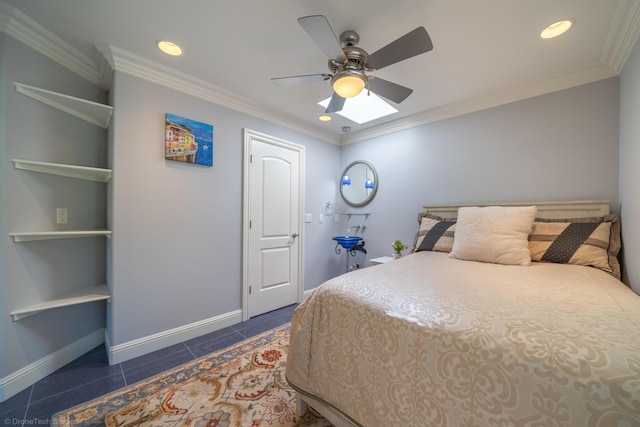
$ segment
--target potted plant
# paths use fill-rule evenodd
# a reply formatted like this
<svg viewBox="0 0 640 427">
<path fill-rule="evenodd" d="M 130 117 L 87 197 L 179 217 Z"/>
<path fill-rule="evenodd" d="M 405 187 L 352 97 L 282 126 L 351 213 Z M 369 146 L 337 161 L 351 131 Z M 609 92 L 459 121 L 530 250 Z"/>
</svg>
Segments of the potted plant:
<svg viewBox="0 0 640 427">
<path fill-rule="evenodd" d="M 392 246 L 394 250 L 394 259 L 397 259 L 401 257 L 401 253 L 402 251 L 407 249 L 407 246 L 403 244 L 400 240 L 397 240 L 392 243 Z"/>
</svg>

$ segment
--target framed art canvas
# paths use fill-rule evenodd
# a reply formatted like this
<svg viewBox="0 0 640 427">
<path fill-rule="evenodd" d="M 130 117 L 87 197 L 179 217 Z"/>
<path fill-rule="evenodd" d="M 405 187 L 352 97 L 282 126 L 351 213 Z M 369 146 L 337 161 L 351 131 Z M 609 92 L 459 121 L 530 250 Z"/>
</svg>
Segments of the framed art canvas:
<svg viewBox="0 0 640 427">
<path fill-rule="evenodd" d="M 170 160 L 207 166 L 213 166 L 213 138 L 214 126 L 171 114 L 166 113 L 165 122 L 166 122 L 165 133 L 165 159 Z"/>
</svg>

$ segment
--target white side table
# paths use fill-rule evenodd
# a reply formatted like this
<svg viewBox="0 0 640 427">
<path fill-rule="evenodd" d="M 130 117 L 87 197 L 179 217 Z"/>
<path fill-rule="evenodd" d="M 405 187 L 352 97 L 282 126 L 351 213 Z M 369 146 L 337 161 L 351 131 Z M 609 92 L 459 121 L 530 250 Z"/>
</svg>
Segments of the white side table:
<svg viewBox="0 0 640 427">
<path fill-rule="evenodd" d="M 388 262 L 393 261 L 394 258 L 391 256 L 383 256 L 381 257 L 370 259 L 370 261 L 372 265 L 376 265 L 383 264 Z"/>
</svg>

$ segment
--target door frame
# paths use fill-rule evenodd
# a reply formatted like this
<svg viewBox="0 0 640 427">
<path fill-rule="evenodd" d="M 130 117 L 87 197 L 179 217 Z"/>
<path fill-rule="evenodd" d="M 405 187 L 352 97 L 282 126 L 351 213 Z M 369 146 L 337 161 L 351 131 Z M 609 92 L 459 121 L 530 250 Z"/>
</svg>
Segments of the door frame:
<svg viewBox="0 0 640 427">
<path fill-rule="evenodd" d="M 303 247 L 305 234 L 303 230 L 304 223 L 305 193 L 305 147 L 298 144 L 245 128 L 244 133 L 243 176 L 243 194 L 242 247 L 242 321 L 248 320 L 249 288 L 248 280 L 250 245 L 249 232 L 250 214 L 250 179 L 251 145 L 253 141 L 257 141 L 277 146 L 298 152 L 300 162 L 299 173 L 298 227 L 299 233 L 297 244 L 298 264 L 297 268 L 298 276 L 297 302 L 301 303 L 304 293 L 304 268 Z"/>
</svg>

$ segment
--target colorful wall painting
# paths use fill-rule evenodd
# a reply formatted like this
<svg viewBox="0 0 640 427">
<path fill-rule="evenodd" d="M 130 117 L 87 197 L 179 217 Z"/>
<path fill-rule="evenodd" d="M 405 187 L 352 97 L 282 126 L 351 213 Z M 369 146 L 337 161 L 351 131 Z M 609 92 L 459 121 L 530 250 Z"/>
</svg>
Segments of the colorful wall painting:
<svg viewBox="0 0 640 427">
<path fill-rule="evenodd" d="M 178 116 L 172 114 L 166 113 L 165 122 L 166 122 L 165 133 L 165 158 L 168 160 L 190 163 L 207 166 L 213 166 L 213 138 L 214 126 Z"/>
</svg>

